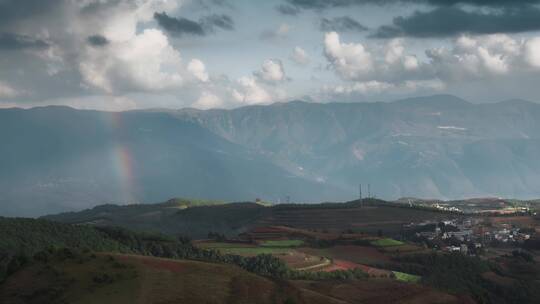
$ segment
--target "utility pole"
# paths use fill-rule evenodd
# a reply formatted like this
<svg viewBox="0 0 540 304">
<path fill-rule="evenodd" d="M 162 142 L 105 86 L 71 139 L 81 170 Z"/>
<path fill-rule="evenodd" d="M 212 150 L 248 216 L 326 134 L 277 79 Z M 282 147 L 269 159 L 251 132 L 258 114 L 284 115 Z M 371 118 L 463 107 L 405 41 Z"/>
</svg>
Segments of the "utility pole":
<svg viewBox="0 0 540 304">
<path fill-rule="evenodd" d="M 371 198 L 370 184 L 368 184 L 368 198 Z"/>
<path fill-rule="evenodd" d="M 363 207 L 362 194 L 362 184 L 359 184 L 359 192 L 360 206 Z"/>
</svg>

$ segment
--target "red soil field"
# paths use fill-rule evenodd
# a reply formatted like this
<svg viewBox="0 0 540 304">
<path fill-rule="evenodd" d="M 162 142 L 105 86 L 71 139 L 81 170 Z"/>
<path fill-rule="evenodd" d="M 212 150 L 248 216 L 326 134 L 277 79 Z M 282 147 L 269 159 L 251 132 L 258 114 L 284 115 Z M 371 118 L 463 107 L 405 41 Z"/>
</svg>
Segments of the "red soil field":
<svg viewBox="0 0 540 304">
<path fill-rule="evenodd" d="M 330 272 L 340 270 L 349 270 L 357 268 L 362 268 L 362 265 L 361 265 L 351 262 L 343 260 L 334 260 L 331 266 L 325 267 L 325 268 L 321 270 L 325 272 Z"/>
<path fill-rule="evenodd" d="M 344 303 L 406 303 L 413 304 L 434 303 L 471 304 L 476 303 L 471 299 L 466 297 L 462 297 L 451 295 L 428 288 L 417 284 L 403 283 L 391 280 L 362 280 L 360 281 L 339 283 L 331 282 L 316 282 L 298 281 L 293 283 L 298 287 L 315 291 L 321 293 L 338 300 L 344 301 Z"/>
<path fill-rule="evenodd" d="M 182 272 L 185 268 L 181 261 L 151 257 L 139 256 L 129 256 L 121 255 L 116 257 L 120 259 L 120 260 L 128 262 L 130 261 L 137 260 L 143 264 L 152 268 L 169 271 L 171 272 L 178 273 Z"/>
<path fill-rule="evenodd" d="M 391 277 L 392 273 L 391 271 L 376 268 L 364 265 L 342 260 L 334 260 L 332 265 L 324 268 L 322 271 L 329 272 L 340 270 L 349 270 L 358 268 L 366 273 L 371 276 L 388 278 Z"/>
</svg>

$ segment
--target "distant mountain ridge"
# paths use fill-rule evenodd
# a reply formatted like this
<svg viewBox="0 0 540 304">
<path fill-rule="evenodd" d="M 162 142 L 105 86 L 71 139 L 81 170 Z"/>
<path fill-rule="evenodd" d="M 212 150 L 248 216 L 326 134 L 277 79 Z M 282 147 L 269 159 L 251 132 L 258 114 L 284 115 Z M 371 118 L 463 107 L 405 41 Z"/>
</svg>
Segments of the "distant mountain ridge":
<svg viewBox="0 0 540 304">
<path fill-rule="evenodd" d="M 317 104 L 297 102 L 267 106 L 254 106 L 231 110 L 180 111 L 176 114 L 179 118 L 195 122 L 224 138 L 244 146 L 252 148 L 270 157 L 278 164 L 290 171 L 309 178 L 344 187 L 351 193 L 357 193 L 358 183 L 371 184 L 375 193 L 386 198 L 413 196 L 444 198 L 448 199 L 488 195 L 525 198 L 538 196 L 538 187 L 540 183 L 540 144 L 540 104 L 522 101 L 509 101 L 491 104 L 474 104 L 451 95 L 428 96 L 387 103 L 339 103 Z"/>
<path fill-rule="evenodd" d="M 487 104 L 474 104 L 449 94 L 408 99 L 389 103 L 312 103 L 302 102 L 278 103 L 266 106 L 250 106 L 229 110 L 160 110 L 114 113 L 78 110 L 62 107 L 0 110 L 0 192 L 0 215 L 31 215 L 83 209 L 97 204 L 125 202 L 155 202 L 178 196 L 235 201 L 253 200 L 257 198 L 273 201 L 334 201 L 355 198 L 358 194 L 358 183 L 364 184 L 364 196 L 370 183 L 372 195 L 388 199 L 408 196 L 447 199 L 486 196 L 525 198 L 540 197 L 540 104 L 518 100 Z"/>
</svg>

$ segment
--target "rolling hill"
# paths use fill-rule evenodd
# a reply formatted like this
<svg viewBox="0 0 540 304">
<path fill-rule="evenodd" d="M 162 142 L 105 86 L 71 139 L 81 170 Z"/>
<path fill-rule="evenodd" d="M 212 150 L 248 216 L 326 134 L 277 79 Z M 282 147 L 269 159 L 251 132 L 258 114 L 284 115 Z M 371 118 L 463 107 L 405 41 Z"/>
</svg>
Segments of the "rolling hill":
<svg viewBox="0 0 540 304">
<path fill-rule="evenodd" d="M 5 304 L 70 303 L 189 303 L 289 303 L 331 304 L 370 303 L 375 300 L 394 303 L 462 303 L 463 299 L 422 286 L 391 281 L 311 282 L 307 281 L 278 281 L 253 274 L 234 266 L 184 260 L 174 260 L 151 257 L 111 254 L 86 254 L 81 256 L 65 259 L 54 259 L 47 262 L 31 264 L 13 275 L 0 287 L 0 297 Z"/>
<path fill-rule="evenodd" d="M 331 229 L 340 230 L 351 229 L 371 233 L 376 233 L 381 230 L 390 235 L 400 233 L 403 224 L 407 224 L 413 221 L 419 221 L 438 219 L 446 219 L 459 216 L 452 214 L 412 208 L 379 200 L 369 200 L 365 199 L 361 207 L 358 201 L 354 201 L 346 203 L 298 204 L 267 206 L 248 202 L 201 206 L 189 208 L 176 208 L 167 203 L 159 204 L 149 204 L 125 206 L 105 205 L 82 211 L 50 215 L 42 218 L 52 221 L 73 224 L 81 224 L 99 226 L 118 226 L 139 231 L 150 231 L 173 235 L 182 235 L 194 238 L 206 238 L 209 232 L 217 232 L 233 237 L 255 227 L 266 226 L 287 226 L 306 229 Z"/>
</svg>

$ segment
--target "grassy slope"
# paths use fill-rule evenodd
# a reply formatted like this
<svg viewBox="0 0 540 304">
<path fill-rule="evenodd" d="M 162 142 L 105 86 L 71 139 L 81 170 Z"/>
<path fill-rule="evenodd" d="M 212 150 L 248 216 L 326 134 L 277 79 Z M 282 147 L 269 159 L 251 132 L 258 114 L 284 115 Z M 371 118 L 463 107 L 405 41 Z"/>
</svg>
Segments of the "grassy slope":
<svg viewBox="0 0 540 304">
<path fill-rule="evenodd" d="M 357 281 L 343 282 L 318 282 L 298 281 L 294 282 L 296 287 L 312 290 L 341 301 L 341 303 L 391 303 L 414 304 L 441 303 L 450 304 L 472 304 L 475 302 L 465 297 L 461 298 L 437 291 L 420 285 L 382 279 L 380 280 Z"/>
<path fill-rule="evenodd" d="M 264 241 L 261 245 L 263 247 L 273 247 L 282 248 L 299 247 L 303 245 L 305 241 L 299 240 L 266 240 L 268 241 Z"/>
<path fill-rule="evenodd" d="M 338 281 L 314 282 L 305 281 L 281 282 L 271 280 L 245 271 L 235 266 L 215 264 L 193 261 L 164 259 L 144 256 L 100 254 L 94 257 L 90 254 L 84 254 L 71 259 L 54 259 L 47 264 L 41 263 L 32 264 L 10 277 L 6 283 L 0 286 L 0 298 L 3 304 L 19 304 L 62 303 L 85 304 L 100 303 L 104 304 L 189 303 L 284 303 L 288 299 L 293 299 L 295 303 L 327 304 L 348 303 L 372 303 L 376 301 L 391 303 L 460 303 L 458 298 L 415 284 L 403 284 L 389 280 L 377 280 L 342 282 Z"/>
<path fill-rule="evenodd" d="M 312 291 L 299 289 L 286 282 L 277 282 L 252 274 L 234 266 L 191 261 L 184 261 L 129 255 L 109 255 L 101 254 L 93 258 L 89 255 L 66 260 L 54 260 L 46 265 L 41 263 L 32 264 L 9 278 L 7 282 L 0 286 L 0 296 L 3 304 L 69 303 L 80 304 L 103 303 L 119 304 L 150 303 L 283 303 L 288 299 L 293 299 L 298 303 L 343 303 Z"/>
<path fill-rule="evenodd" d="M 378 247 L 384 247 L 399 246 L 404 245 L 404 243 L 400 241 L 395 240 L 393 239 L 386 238 L 382 239 L 379 239 L 371 242 L 372 245 Z"/>
</svg>

